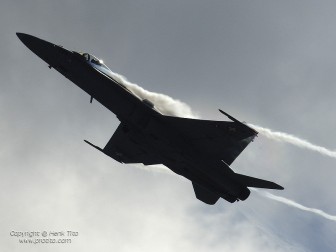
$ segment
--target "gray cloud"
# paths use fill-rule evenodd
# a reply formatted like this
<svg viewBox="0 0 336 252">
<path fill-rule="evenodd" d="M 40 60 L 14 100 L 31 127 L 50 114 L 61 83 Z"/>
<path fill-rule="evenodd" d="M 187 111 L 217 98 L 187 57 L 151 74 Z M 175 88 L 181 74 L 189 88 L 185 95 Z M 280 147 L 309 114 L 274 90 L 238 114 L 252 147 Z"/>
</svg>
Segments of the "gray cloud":
<svg viewBox="0 0 336 252">
<path fill-rule="evenodd" d="M 161 111 L 168 115 L 188 117 L 193 118 L 197 118 L 192 111 L 190 107 L 186 104 L 172 98 L 166 95 L 161 94 L 148 91 L 133 83 L 128 82 L 125 77 L 115 73 L 112 74 L 115 80 L 124 85 L 142 99 L 147 99 L 154 103 L 159 109 Z M 335 158 L 336 156 L 336 152 L 329 150 L 325 147 L 317 146 L 307 141 L 286 133 L 280 132 L 275 132 L 270 129 L 265 128 L 251 124 L 250 126 L 261 132 L 265 136 L 273 140 L 288 143 L 298 147 L 318 152 L 320 154 Z M 301 210 L 313 213 L 329 220 L 336 221 L 336 216 L 328 214 L 319 209 L 306 207 L 292 200 L 252 188 L 252 190 L 257 192 L 261 195 L 272 200 L 274 200 Z M 159 165 L 146 168 L 150 171 L 165 172 L 164 166 L 157 166 Z M 146 166 L 137 166 L 143 169 Z"/>
<path fill-rule="evenodd" d="M 242 120 L 293 135 L 329 149 L 334 149 L 333 128 L 336 122 L 331 110 L 335 105 L 335 63 L 334 2 L 250 1 L 223 2 L 139 1 L 134 2 L 106 1 L 98 3 L 90 1 L 5 1 L 0 10 L 2 38 L 0 44 L 2 58 L 0 103 L 1 157 L 0 177 L 2 209 L 0 249 L 13 251 L 108 250 L 154 250 L 158 249 L 193 251 L 223 250 L 242 251 L 334 251 L 335 223 L 252 194 L 248 201 L 232 205 L 221 202 L 214 207 L 208 207 L 197 201 L 189 183 L 174 176 L 148 172 L 119 165 L 84 144 L 82 140 L 86 139 L 103 146 L 112 134 L 118 123 L 113 115 L 97 103 L 89 104 L 89 97 L 42 62 L 18 41 L 14 32 L 26 32 L 75 50 L 86 50 L 102 58 L 112 70 L 123 74 L 147 90 L 166 94 L 190 105 L 202 118 L 215 119 L 220 116 L 215 110 L 220 107 Z M 286 188 L 280 195 L 314 208 L 320 208 L 329 213 L 335 212 L 334 188 L 335 161 L 312 152 L 270 140 L 260 135 L 232 165 L 235 170 L 283 182 Z M 44 228 L 57 229 L 72 228 L 80 232 L 80 237 L 69 246 L 22 246 L 8 236 L 10 229 L 27 230 Z"/>
</svg>

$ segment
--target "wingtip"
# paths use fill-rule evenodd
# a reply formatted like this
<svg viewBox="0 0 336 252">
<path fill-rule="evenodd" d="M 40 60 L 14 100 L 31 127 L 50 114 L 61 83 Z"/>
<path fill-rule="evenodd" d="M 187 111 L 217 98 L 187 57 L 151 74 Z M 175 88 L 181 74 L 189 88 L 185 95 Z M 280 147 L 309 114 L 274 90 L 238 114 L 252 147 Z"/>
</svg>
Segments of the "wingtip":
<svg viewBox="0 0 336 252">
<path fill-rule="evenodd" d="M 220 109 L 218 109 L 220 113 L 225 114 L 223 115 L 228 116 L 228 114 L 222 110 Z"/>
<path fill-rule="evenodd" d="M 241 125 L 245 128 L 249 130 L 254 136 L 258 135 L 258 131 L 257 131 L 249 126 L 245 123 L 243 123 L 227 113 L 220 109 L 218 109 L 220 113 L 224 114 L 227 117 L 234 122 L 235 122 Z"/>
<path fill-rule="evenodd" d="M 278 186 L 278 190 L 284 190 L 284 187 L 283 187 L 279 185 Z"/>
<path fill-rule="evenodd" d="M 84 139 L 84 142 L 97 149 L 102 152 L 104 152 L 104 150 L 103 149 L 99 147 Z"/>
<path fill-rule="evenodd" d="M 277 184 L 273 182 L 273 188 L 269 188 L 271 189 L 280 190 L 284 190 L 284 186 L 283 188 L 282 186 Z"/>
</svg>

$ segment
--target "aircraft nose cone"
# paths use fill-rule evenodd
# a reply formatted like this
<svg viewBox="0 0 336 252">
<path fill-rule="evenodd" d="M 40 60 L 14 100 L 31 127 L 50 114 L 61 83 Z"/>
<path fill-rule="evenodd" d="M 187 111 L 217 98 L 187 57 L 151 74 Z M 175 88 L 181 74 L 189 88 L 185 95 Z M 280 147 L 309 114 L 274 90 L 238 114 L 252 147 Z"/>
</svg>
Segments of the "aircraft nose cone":
<svg viewBox="0 0 336 252">
<path fill-rule="evenodd" d="M 23 43 L 24 44 L 29 48 L 31 49 L 31 47 L 34 43 L 35 40 L 35 43 L 38 39 L 39 41 L 39 39 L 35 37 L 28 34 L 22 33 L 18 33 L 20 32 L 16 33 L 18 37 Z"/>
<path fill-rule="evenodd" d="M 26 46 L 33 52 L 38 56 L 49 64 L 52 65 L 56 64 L 57 59 L 58 61 L 59 55 L 60 47 L 55 45 L 55 44 L 49 42 L 33 36 L 28 34 L 17 32 L 19 33 L 16 33 L 18 37 L 23 43 Z"/>
<path fill-rule="evenodd" d="M 23 42 L 26 40 L 24 39 L 30 36 L 30 35 L 23 33 L 17 32 L 16 34 L 21 41 Z"/>
<path fill-rule="evenodd" d="M 28 35 L 23 33 L 17 32 L 16 34 L 22 42 L 22 39 L 26 36 Z"/>
<path fill-rule="evenodd" d="M 19 39 L 31 50 L 35 53 L 38 54 L 38 52 L 54 46 L 55 45 L 51 43 L 33 36 L 28 34 L 22 33 L 16 33 Z"/>
</svg>

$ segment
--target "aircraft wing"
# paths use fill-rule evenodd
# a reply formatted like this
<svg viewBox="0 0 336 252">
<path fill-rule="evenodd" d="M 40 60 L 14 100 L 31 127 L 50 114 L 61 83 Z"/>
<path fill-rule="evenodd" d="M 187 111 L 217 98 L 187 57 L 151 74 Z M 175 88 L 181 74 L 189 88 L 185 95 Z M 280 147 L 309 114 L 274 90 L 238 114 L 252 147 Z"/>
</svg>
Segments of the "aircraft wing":
<svg viewBox="0 0 336 252">
<path fill-rule="evenodd" d="M 241 123 L 236 122 L 203 120 L 184 118 L 165 116 L 166 122 L 170 124 L 179 132 L 181 137 L 183 137 L 190 143 L 196 146 L 201 146 L 203 152 L 206 152 L 218 158 L 218 160 L 222 160 L 229 165 L 233 162 L 252 140 L 253 140 L 257 133 Z"/>
<path fill-rule="evenodd" d="M 146 141 L 142 141 L 141 136 L 133 132 L 128 130 L 123 124 L 120 124 L 115 132 L 111 138 L 102 151 L 107 155 L 111 157 L 119 162 L 124 163 L 142 163 L 146 165 L 159 164 L 163 163 L 157 159 L 156 155 L 146 148 Z"/>
</svg>

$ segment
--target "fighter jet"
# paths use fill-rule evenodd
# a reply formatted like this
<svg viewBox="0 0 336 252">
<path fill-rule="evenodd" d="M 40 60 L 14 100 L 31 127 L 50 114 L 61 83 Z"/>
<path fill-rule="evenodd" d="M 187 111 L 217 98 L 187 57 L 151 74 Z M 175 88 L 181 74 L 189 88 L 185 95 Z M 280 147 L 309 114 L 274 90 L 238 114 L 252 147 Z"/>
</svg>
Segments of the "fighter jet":
<svg viewBox="0 0 336 252">
<path fill-rule="evenodd" d="M 214 205 L 220 197 L 232 203 L 241 200 L 246 200 L 250 194 L 249 187 L 283 190 L 283 187 L 273 182 L 236 173 L 229 167 L 253 139 L 257 136 L 258 132 L 221 110 L 220 111 L 232 121 L 222 121 L 202 120 L 176 117 L 165 115 L 157 109 L 154 103 L 146 99 L 141 98 L 135 94 L 116 78 L 114 73 L 98 58 L 91 54 L 67 50 L 63 47 L 27 34 L 17 33 L 18 37 L 27 47 L 48 64 L 49 68 L 55 69 L 91 96 L 90 103 L 94 99 L 115 114 L 121 123 L 103 149 L 85 140 L 88 144 L 117 161 L 124 164 L 135 163 L 141 163 L 145 165 L 163 164 L 174 172 L 190 180 L 192 184 L 197 198 L 207 204 Z"/>
</svg>

